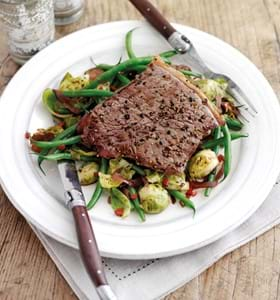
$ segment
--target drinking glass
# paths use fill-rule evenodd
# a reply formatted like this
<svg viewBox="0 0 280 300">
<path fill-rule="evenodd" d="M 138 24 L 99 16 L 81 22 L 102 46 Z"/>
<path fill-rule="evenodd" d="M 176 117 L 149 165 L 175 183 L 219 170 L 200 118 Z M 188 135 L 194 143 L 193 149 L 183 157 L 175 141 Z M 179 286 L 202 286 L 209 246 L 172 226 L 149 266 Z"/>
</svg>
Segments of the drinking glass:
<svg viewBox="0 0 280 300">
<path fill-rule="evenodd" d="M 82 15 L 84 10 L 85 4 L 84 0 L 54 0 L 55 23 L 57 25 L 65 25 L 70 24 L 78 20 Z"/>
<path fill-rule="evenodd" d="M 14 61 L 20 64 L 23 64 L 36 53 L 51 43 L 54 39 L 55 28 L 54 25 L 54 19 L 53 0 L 0 0 L 0 23 L 4 30 L 10 54 Z"/>
</svg>

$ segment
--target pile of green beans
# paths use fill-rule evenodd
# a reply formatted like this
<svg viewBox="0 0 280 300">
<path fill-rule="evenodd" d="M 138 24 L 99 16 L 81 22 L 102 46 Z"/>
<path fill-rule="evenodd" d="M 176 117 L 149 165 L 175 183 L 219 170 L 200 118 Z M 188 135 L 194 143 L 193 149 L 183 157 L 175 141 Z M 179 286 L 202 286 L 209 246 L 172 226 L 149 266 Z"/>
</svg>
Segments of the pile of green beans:
<svg viewBox="0 0 280 300">
<path fill-rule="evenodd" d="M 77 128 L 77 124 L 74 124 L 63 131 L 56 136 L 52 141 L 56 141 L 63 140 L 63 139 L 71 136 L 75 133 Z M 38 157 L 37 162 L 40 169 L 44 174 L 44 172 L 42 168 L 41 165 L 45 158 L 44 157 L 49 153 L 50 149 L 49 148 L 45 148 L 43 149 L 42 149 Z"/>
</svg>

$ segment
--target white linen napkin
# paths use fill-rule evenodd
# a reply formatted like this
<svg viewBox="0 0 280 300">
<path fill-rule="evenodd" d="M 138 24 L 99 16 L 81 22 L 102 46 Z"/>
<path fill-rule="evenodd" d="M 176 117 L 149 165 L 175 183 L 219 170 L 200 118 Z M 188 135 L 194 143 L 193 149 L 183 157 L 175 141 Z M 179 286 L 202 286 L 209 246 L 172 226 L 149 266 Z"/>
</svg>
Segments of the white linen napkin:
<svg viewBox="0 0 280 300">
<path fill-rule="evenodd" d="M 163 297 L 186 283 L 204 271 L 221 257 L 251 240 L 280 223 L 280 176 L 264 203 L 251 218 L 242 225 L 228 235 L 213 243 L 198 250 L 168 258 L 155 259 L 151 260 L 140 260 L 136 261 L 122 260 L 104 258 L 104 264 L 108 280 L 110 284 L 120 300 L 142 300 L 159 299 Z M 79 299 L 84 300 L 94 300 L 98 298 L 94 287 L 85 271 L 78 251 L 64 245 L 47 236 L 31 225 L 34 231 L 42 243 L 56 265 Z"/>
</svg>

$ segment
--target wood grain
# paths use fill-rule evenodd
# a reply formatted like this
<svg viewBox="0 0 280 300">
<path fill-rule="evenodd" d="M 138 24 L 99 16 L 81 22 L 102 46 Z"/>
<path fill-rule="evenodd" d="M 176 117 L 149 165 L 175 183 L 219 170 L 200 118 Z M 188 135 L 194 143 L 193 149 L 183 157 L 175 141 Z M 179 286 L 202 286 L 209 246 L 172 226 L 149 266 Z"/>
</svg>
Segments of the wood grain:
<svg viewBox="0 0 280 300">
<path fill-rule="evenodd" d="M 169 20 L 195 27 L 215 35 L 236 47 L 253 61 L 264 73 L 276 92 L 280 97 L 280 0 L 158 0 L 153 2 L 160 9 Z M 244 246 L 227 255 L 202 274 L 181 288 L 166 297 L 166 300 L 184 299 L 197 300 L 204 300 L 256 299 L 265 300 L 280 299 L 280 225 L 271 230 Z M 24 219 L 12 206 L 1 189 L 0 192 L 0 299 L 77 299 L 54 265 Z M 57 39 L 78 29 L 95 24 L 124 19 L 140 19 L 141 17 L 127 0 L 88 0 L 85 14 L 81 20 L 69 26 L 57 28 Z M 10 60 L 2 33 L 0 39 L 0 93 L 19 67 Z"/>
</svg>

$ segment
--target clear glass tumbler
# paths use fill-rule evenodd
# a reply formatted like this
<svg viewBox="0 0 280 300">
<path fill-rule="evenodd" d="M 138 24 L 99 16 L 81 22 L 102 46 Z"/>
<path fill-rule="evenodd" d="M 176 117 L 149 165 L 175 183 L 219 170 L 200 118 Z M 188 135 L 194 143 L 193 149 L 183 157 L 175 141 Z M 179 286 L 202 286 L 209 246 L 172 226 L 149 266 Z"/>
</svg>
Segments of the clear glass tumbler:
<svg viewBox="0 0 280 300">
<path fill-rule="evenodd" d="M 85 5 L 85 1 L 83 0 L 54 0 L 54 4 L 55 20 L 56 25 L 65 25 L 70 24 L 76 21 L 82 16 L 84 9 Z"/>
<path fill-rule="evenodd" d="M 55 29 L 54 24 L 54 19 L 53 0 L 0 0 L 0 24 L 7 36 L 7 41 L 10 53 L 14 61 L 20 64 L 24 64 L 27 60 L 54 40 Z"/>
</svg>

